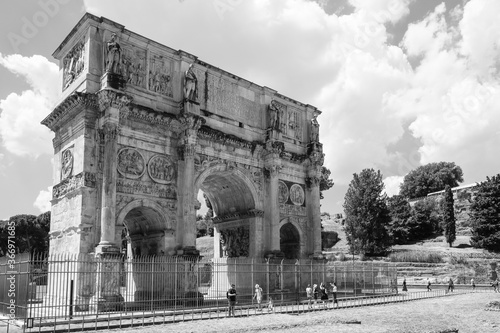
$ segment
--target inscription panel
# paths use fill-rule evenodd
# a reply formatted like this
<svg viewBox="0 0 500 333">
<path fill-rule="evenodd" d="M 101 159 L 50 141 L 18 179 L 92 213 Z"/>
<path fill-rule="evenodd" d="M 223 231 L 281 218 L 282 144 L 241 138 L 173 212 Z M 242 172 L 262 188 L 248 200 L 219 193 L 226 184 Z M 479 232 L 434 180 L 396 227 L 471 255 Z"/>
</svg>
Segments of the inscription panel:
<svg viewBox="0 0 500 333">
<path fill-rule="evenodd" d="M 257 127 L 261 125 L 261 116 L 259 108 L 259 103 L 255 102 L 255 95 L 251 92 L 224 78 L 208 74 L 207 88 L 208 92 L 207 109 L 211 112 L 236 120 L 243 120 L 244 123 Z"/>
</svg>

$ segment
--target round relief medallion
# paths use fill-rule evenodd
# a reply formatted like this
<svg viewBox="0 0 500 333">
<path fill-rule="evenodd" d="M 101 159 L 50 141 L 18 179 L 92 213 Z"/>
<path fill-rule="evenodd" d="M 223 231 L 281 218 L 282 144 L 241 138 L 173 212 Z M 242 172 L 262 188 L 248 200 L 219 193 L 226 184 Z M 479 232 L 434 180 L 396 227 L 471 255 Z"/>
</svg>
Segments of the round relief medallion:
<svg viewBox="0 0 500 333">
<path fill-rule="evenodd" d="M 127 178 L 134 179 L 138 179 L 144 174 L 145 170 L 145 164 L 143 156 L 136 149 L 130 148 L 124 148 L 119 151 L 118 156 L 118 162 L 117 169 L 120 174 Z"/>
<path fill-rule="evenodd" d="M 162 155 L 155 155 L 149 160 L 148 167 L 148 171 L 149 175 L 155 182 L 163 184 L 170 184 L 175 180 L 176 176 L 176 170 L 174 164 L 169 157 Z"/>
<path fill-rule="evenodd" d="M 279 181 L 279 203 L 286 203 L 288 200 L 289 195 L 289 191 L 287 186 L 283 181 Z"/>
<path fill-rule="evenodd" d="M 66 150 L 62 152 L 61 167 L 61 179 L 65 179 L 72 175 L 73 161 L 73 155 L 71 149 L 66 149 Z"/>
<path fill-rule="evenodd" d="M 290 199 L 294 205 L 303 205 L 305 198 L 304 190 L 303 190 L 302 186 L 301 186 L 297 184 L 293 184 L 290 189 Z"/>
</svg>

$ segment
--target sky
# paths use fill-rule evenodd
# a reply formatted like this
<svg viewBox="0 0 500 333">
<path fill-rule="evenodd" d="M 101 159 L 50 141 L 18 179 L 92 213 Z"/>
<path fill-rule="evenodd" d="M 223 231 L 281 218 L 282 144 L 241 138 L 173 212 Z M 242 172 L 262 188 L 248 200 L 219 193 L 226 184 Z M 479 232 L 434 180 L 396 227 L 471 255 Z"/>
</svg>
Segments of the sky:
<svg viewBox="0 0 500 333">
<path fill-rule="evenodd" d="M 52 133 L 40 123 L 60 101 L 61 81 L 57 62 L 50 56 L 86 12 L 105 17 L 121 24 L 127 29 L 175 49 L 187 51 L 203 61 L 304 103 L 315 106 L 323 112 L 318 118 L 325 157 L 325 166 L 331 170 L 334 187 L 323 194 L 322 211 L 340 214 L 346 191 L 354 175 L 369 167 L 382 172 L 387 195 L 397 194 L 402 180 L 409 171 L 431 162 L 455 162 L 464 172 L 464 184 L 483 181 L 500 172 L 500 32 L 500 0 L 152 0 L 148 1 L 116 0 L 7 0 L 0 3 L 0 220 L 24 213 L 37 215 L 50 209 L 52 178 Z"/>
</svg>

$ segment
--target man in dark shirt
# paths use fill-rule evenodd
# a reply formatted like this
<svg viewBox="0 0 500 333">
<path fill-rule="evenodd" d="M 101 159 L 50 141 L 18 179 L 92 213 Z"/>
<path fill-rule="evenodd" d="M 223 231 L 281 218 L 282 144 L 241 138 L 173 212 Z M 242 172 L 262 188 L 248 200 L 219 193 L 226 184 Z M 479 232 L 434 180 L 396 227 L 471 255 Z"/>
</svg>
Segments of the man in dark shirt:
<svg viewBox="0 0 500 333">
<path fill-rule="evenodd" d="M 235 286 L 236 285 L 232 284 L 230 289 L 228 290 L 226 294 L 227 296 L 229 306 L 228 307 L 228 316 L 235 316 L 234 311 L 234 310 L 236 303 L 236 297 L 237 293 L 236 292 Z"/>
</svg>

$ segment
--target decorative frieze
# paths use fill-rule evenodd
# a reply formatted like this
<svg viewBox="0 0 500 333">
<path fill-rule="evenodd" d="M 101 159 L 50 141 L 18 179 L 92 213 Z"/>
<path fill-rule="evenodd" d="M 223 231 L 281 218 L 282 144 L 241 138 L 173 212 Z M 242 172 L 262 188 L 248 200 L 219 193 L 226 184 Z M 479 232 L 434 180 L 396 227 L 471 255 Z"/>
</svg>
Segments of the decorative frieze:
<svg viewBox="0 0 500 333">
<path fill-rule="evenodd" d="M 69 193 L 82 187 L 88 187 L 95 188 L 96 184 L 96 177 L 94 173 L 82 172 L 76 175 L 65 179 L 61 182 L 53 187 L 52 191 L 52 195 L 53 199 L 57 199 L 62 197 Z"/>
<path fill-rule="evenodd" d="M 199 139 L 205 140 L 221 144 L 226 145 L 232 146 L 244 149 L 254 150 L 257 144 L 256 142 L 250 142 L 233 135 L 222 132 L 211 128 L 207 126 L 202 126 L 198 132 Z"/>
<path fill-rule="evenodd" d="M 246 212 L 237 212 L 228 214 L 221 216 L 217 216 L 213 218 L 213 222 L 217 224 L 218 223 L 226 222 L 230 221 L 246 219 L 247 218 L 259 217 L 263 217 L 264 213 L 263 211 L 255 209 L 251 209 Z"/>
<path fill-rule="evenodd" d="M 70 86 L 83 71 L 85 66 L 85 44 L 83 39 L 70 50 L 63 60 L 63 91 Z"/>
<path fill-rule="evenodd" d="M 281 216 L 282 215 L 290 215 L 303 216 L 307 216 L 307 211 L 305 206 L 301 206 L 286 204 L 279 204 L 279 208 Z"/>
<path fill-rule="evenodd" d="M 166 113 L 162 113 L 149 109 L 141 107 L 134 106 L 132 107 L 121 109 L 120 114 L 120 118 L 123 119 L 137 120 L 144 121 L 151 124 L 156 125 L 160 125 L 165 126 L 170 129 L 170 128 L 175 129 L 179 127 L 179 123 L 175 119 L 174 117 Z"/>
<path fill-rule="evenodd" d="M 146 182 L 135 180 L 119 178 L 116 183 L 116 190 L 121 193 L 128 194 L 146 195 L 153 196 L 161 198 L 170 199 L 176 199 L 177 195 L 174 185 L 169 185 Z"/>
</svg>

